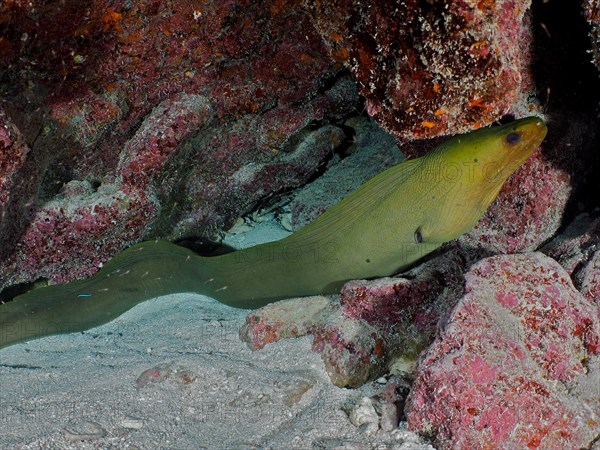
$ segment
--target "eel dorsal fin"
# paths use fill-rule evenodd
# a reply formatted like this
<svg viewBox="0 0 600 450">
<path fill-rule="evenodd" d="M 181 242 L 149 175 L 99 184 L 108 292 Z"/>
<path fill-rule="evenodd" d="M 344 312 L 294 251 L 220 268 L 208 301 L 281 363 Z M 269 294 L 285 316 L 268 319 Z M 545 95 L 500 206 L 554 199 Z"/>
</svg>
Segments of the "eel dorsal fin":
<svg viewBox="0 0 600 450">
<path fill-rule="evenodd" d="M 370 215 L 377 205 L 390 196 L 393 191 L 404 184 L 411 175 L 418 169 L 422 162 L 422 157 L 405 161 L 385 170 L 365 183 L 309 224 L 295 233 L 287 239 L 293 238 L 296 244 L 306 243 L 319 240 L 320 241 L 341 232 L 359 218 Z"/>
</svg>

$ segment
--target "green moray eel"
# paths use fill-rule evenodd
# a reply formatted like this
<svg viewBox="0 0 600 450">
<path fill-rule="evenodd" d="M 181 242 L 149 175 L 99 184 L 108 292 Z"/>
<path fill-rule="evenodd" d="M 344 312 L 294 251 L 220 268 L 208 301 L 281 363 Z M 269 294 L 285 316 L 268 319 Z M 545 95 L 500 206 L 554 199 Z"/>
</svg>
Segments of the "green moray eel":
<svg viewBox="0 0 600 450">
<path fill-rule="evenodd" d="M 377 175 L 308 225 L 284 239 L 219 256 L 202 257 L 187 249 L 165 241 L 146 241 L 128 248 L 106 264 L 93 276 L 84 280 L 32 290 L 0 306 L 0 348 L 46 335 L 81 331 L 109 322 L 142 301 L 167 294 L 189 292 L 204 294 L 233 307 L 254 308 L 283 298 L 335 293 L 347 280 L 389 276 L 412 264 L 426 254 L 469 230 L 479 219 L 496 196 L 505 181 L 541 143 L 548 129 L 539 118 L 530 117 L 505 125 L 481 129 L 468 134 L 454 137 L 423 157 L 405 161 Z"/>
</svg>

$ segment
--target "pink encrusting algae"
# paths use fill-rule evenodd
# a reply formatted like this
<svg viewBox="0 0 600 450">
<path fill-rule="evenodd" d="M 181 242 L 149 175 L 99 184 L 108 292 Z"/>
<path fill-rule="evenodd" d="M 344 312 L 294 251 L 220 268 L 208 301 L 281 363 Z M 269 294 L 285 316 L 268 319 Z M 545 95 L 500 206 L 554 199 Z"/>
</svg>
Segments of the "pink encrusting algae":
<svg viewBox="0 0 600 450">
<path fill-rule="evenodd" d="M 597 435 L 600 418 L 597 384 L 600 377 L 598 361 L 600 356 L 600 318 L 597 305 L 592 304 L 574 288 L 567 274 L 555 261 L 540 253 L 489 257 L 475 265 L 466 275 L 466 293 L 447 320 L 441 333 L 419 362 L 414 385 L 407 404 L 408 423 L 412 429 L 435 436 L 436 443 L 442 448 L 488 448 L 492 446 L 520 448 L 586 448 Z"/>
</svg>

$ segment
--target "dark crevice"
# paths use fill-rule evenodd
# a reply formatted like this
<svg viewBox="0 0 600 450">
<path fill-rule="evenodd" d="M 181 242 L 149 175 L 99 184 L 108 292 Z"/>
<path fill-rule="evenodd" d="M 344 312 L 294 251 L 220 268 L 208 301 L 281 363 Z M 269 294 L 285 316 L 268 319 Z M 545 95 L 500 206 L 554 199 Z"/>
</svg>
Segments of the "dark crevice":
<svg viewBox="0 0 600 450">
<path fill-rule="evenodd" d="M 316 95 L 324 94 L 332 89 L 337 84 L 340 79 L 348 77 L 352 77 L 350 70 L 346 68 L 344 68 L 337 71 L 332 74 L 328 74 L 321 77 L 318 81 L 318 88 L 316 92 Z"/>
<path fill-rule="evenodd" d="M 590 442 L 589 446 L 585 447 L 585 450 L 591 450 L 595 448 L 595 444 L 600 443 L 600 434 L 599 434 Z"/>
<path fill-rule="evenodd" d="M 89 181 L 90 183 L 91 189 L 92 187 L 93 192 L 97 192 L 102 183 L 101 181 L 96 179 L 93 179 Z"/>
<path fill-rule="evenodd" d="M 352 153 L 348 150 L 354 145 L 356 136 L 356 130 L 353 128 L 345 124 L 342 124 L 337 126 L 343 131 L 346 138 L 339 147 L 334 150 L 336 154 L 338 154 L 342 159 L 348 156 Z"/>
<path fill-rule="evenodd" d="M 191 237 L 178 240 L 174 243 L 191 250 L 202 256 L 216 256 L 230 253 L 236 250 L 236 249 L 226 244 L 212 241 L 208 239 Z"/>
<path fill-rule="evenodd" d="M 41 285 L 46 285 L 48 280 L 44 278 L 40 278 L 33 282 L 21 283 L 9 286 L 0 292 L 0 304 L 5 303 L 10 301 L 16 297 L 32 290 L 37 287 Z"/>
<path fill-rule="evenodd" d="M 19 364 L 0 364 L 0 367 L 4 368 L 15 369 L 36 370 L 42 370 L 40 369 L 47 370 L 48 368 L 49 367 L 34 366 Z"/>
<path fill-rule="evenodd" d="M 600 145 L 599 121 L 600 89 L 598 69 L 591 63 L 589 27 L 582 13 L 582 2 L 577 2 L 566 8 L 562 2 L 533 2 L 531 7 L 533 36 L 533 72 L 537 91 L 548 120 L 549 130 L 544 147 L 544 156 L 554 165 L 569 174 L 574 189 L 563 215 L 563 226 L 569 223 L 580 213 L 600 205 L 600 198 L 596 195 L 600 190 L 600 156 L 596 150 Z"/>
</svg>

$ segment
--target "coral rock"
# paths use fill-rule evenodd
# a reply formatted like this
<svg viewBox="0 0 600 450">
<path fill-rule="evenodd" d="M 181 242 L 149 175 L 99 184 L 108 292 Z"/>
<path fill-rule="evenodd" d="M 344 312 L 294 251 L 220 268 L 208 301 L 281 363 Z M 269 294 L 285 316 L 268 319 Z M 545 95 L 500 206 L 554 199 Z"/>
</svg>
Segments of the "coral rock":
<svg viewBox="0 0 600 450">
<path fill-rule="evenodd" d="M 247 343 L 250 348 L 254 350 L 261 349 L 266 345 L 281 339 L 303 336 L 313 332 L 317 326 L 321 326 L 330 316 L 335 304 L 330 298 L 318 296 L 285 300 L 269 304 L 252 312 L 246 317 L 246 321 L 240 330 L 240 338 Z M 302 308 L 298 307 L 301 300 Z"/>
<path fill-rule="evenodd" d="M 600 305 L 600 253 L 597 249 L 600 244 L 600 217 L 597 210 L 595 216 L 585 213 L 580 215 L 559 235 L 541 249 L 544 253 L 558 261 L 572 278 L 576 287 L 584 296 Z"/>
<path fill-rule="evenodd" d="M 586 448 L 598 435 L 600 419 L 599 397 L 600 369 L 600 318 L 598 306 L 592 304 L 575 290 L 568 275 L 557 262 L 540 253 L 489 257 L 479 262 L 466 275 L 466 294 L 453 311 L 440 335 L 419 362 L 416 379 L 406 409 L 409 425 L 413 430 L 435 436 L 438 448 Z"/>
<path fill-rule="evenodd" d="M 506 0 L 479 2 L 417 2 L 339 0 L 333 1 L 308 1 L 313 20 L 334 59 L 351 70 L 361 86 L 361 94 L 365 95 L 367 111 L 380 123 L 406 140 L 416 137 L 444 135 L 453 132 L 463 132 L 495 120 L 511 109 L 521 114 L 529 114 L 537 105 L 528 105 L 525 92 L 534 90 L 528 73 L 530 37 L 528 11 L 530 0 Z"/>
<path fill-rule="evenodd" d="M 20 231 L 28 219 L 30 219 L 34 210 L 35 197 L 34 193 L 36 182 L 41 176 L 41 170 L 34 165 L 28 158 L 30 149 L 18 128 L 2 110 L 0 110 L 0 259 L 4 258 L 13 250 Z M 30 180 L 25 183 L 21 180 Z"/>
<path fill-rule="evenodd" d="M 349 319 L 339 312 L 329 317 L 325 324 L 314 331 L 313 351 L 320 353 L 331 382 L 338 386 L 349 387 L 357 387 L 385 372 L 386 368 L 387 353 L 386 342 L 384 334 L 364 321 Z"/>
</svg>

